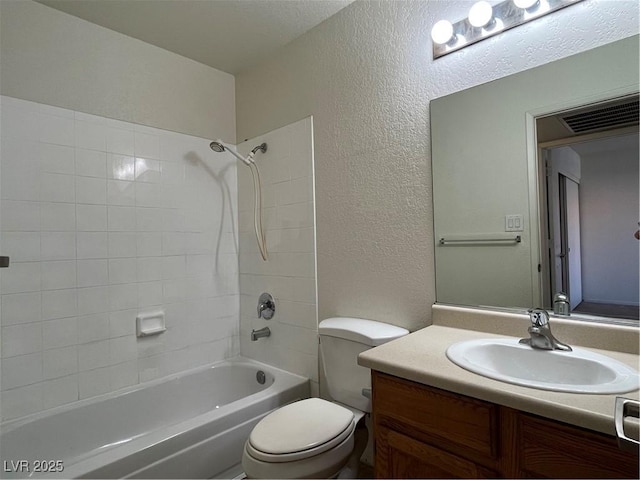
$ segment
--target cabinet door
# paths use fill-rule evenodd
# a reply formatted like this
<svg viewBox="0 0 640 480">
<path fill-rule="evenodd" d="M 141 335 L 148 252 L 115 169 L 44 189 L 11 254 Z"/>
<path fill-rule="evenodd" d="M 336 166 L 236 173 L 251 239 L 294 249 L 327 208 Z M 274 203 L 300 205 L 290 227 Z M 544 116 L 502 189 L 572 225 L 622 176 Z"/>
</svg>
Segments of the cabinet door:
<svg viewBox="0 0 640 480">
<path fill-rule="evenodd" d="M 378 426 L 376 433 L 376 457 L 375 468 L 376 478 L 400 478 L 404 479 L 417 478 L 497 478 L 497 473 L 464 459 L 456 456 L 432 446 L 414 439 L 383 426 Z"/>
<path fill-rule="evenodd" d="M 519 417 L 519 439 L 518 452 L 520 459 L 520 467 L 524 476 L 532 478 L 638 478 L 638 455 L 622 451 L 617 447 L 616 440 L 612 437 L 521 413 Z"/>
</svg>

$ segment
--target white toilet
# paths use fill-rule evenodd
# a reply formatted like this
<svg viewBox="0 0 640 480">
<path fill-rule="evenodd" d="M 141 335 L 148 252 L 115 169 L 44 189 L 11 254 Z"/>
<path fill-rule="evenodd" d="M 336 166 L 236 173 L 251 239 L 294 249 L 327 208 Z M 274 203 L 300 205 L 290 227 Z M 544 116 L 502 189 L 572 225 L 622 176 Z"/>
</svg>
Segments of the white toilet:
<svg viewBox="0 0 640 480">
<path fill-rule="evenodd" d="M 370 370 L 356 364 L 359 353 L 410 333 L 406 329 L 375 321 L 342 317 L 323 320 L 319 325 L 320 345 L 323 368 L 332 402 L 316 398 L 301 400 L 280 408 L 263 418 L 253 429 L 245 445 L 242 462 L 245 474 L 250 478 L 332 478 L 338 476 L 347 478 L 357 464 L 366 445 L 367 437 L 364 422 L 357 424 L 371 408 L 370 396 L 371 392 Z M 341 471 L 348 463 L 351 471 Z"/>
</svg>

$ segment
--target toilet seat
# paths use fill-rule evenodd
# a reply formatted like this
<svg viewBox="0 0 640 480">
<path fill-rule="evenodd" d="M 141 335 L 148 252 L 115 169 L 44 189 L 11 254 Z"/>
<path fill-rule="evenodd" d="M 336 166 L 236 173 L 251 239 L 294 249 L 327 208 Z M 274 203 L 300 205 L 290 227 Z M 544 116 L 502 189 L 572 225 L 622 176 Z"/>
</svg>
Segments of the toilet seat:
<svg viewBox="0 0 640 480">
<path fill-rule="evenodd" d="M 247 454 L 260 461 L 271 463 L 279 463 L 296 461 L 319 455 L 339 445 L 352 435 L 356 425 L 356 421 L 352 411 L 339 405 L 317 398 L 311 398 L 293 403 L 276 410 L 261 420 L 254 428 L 246 444 Z"/>
</svg>

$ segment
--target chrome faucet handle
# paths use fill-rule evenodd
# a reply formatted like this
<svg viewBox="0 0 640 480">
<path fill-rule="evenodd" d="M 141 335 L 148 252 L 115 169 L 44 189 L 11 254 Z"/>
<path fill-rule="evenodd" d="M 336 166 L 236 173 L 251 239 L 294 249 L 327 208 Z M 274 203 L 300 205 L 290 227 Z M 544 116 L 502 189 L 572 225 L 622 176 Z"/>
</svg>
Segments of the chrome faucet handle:
<svg viewBox="0 0 640 480">
<path fill-rule="evenodd" d="M 532 326 L 539 327 L 544 327 L 549 325 L 549 317 L 548 313 L 545 309 L 539 308 L 528 309 L 528 312 Z"/>
<path fill-rule="evenodd" d="M 550 327 L 549 316 L 546 310 L 541 308 L 528 309 L 531 324 L 528 330 L 530 338 L 522 338 L 519 343 L 528 345 L 535 349 L 550 350 L 572 351 L 572 348 L 556 339 L 553 335 Z"/>
<path fill-rule="evenodd" d="M 258 302 L 257 311 L 258 318 L 264 318 L 265 320 L 269 320 L 274 316 L 276 307 L 275 306 L 275 302 L 272 296 L 268 293 L 264 293 L 260 295 Z"/>
</svg>

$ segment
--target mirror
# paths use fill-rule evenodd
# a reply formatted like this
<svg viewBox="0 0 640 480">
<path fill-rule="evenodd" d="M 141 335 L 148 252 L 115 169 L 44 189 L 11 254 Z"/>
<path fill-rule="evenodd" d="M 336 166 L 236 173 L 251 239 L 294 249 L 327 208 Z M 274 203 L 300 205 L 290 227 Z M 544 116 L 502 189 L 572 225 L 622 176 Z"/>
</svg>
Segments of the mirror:
<svg viewBox="0 0 640 480">
<path fill-rule="evenodd" d="M 561 281 L 562 269 L 556 275 L 556 262 L 551 256 L 554 240 L 562 237 L 552 225 L 556 207 L 547 208 L 547 186 L 541 170 L 543 150 L 550 150 L 558 140 L 551 137 L 542 119 L 557 119 L 560 112 L 575 111 L 613 99 L 627 98 L 638 93 L 638 35 L 441 98 L 431 101 L 432 156 L 436 274 L 436 296 L 439 303 L 520 309 L 541 306 L 552 309 L 553 294 L 568 284 Z M 635 221 L 625 232 L 609 232 L 614 237 L 630 235 L 632 258 L 621 260 L 631 266 L 637 283 L 638 269 L 638 240 L 633 237 L 638 228 L 638 194 L 630 209 Z M 601 273 L 585 266 L 581 272 L 583 287 Z M 577 314 L 574 306 L 573 318 L 612 320 L 592 311 L 585 318 Z M 575 152 L 585 148 L 568 143 L 564 146 Z M 609 248 L 609 256 L 623 255 L 617 250 Z M 601 216 L 611 216 L 617 212 L 599 212 Z M 578 291 L 574 275 L 573 294 Z M 634 308 L 637 316 L 638 301 L 636 296 Z M 592 300 L 583 294 L 583 300 Z"/>
</svg>

